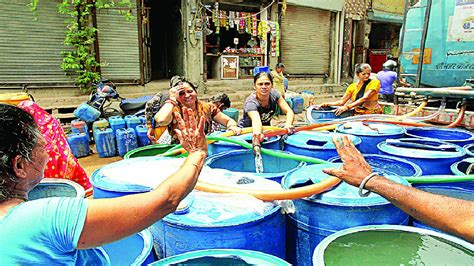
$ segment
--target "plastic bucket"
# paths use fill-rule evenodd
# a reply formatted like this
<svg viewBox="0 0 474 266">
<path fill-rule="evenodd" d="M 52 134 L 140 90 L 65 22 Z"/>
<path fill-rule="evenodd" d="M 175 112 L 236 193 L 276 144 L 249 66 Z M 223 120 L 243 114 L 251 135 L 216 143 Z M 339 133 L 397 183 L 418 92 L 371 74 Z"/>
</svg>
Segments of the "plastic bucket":
<svg viewBox="0 0 474 266">
<path fill-rule="evenodd" d="M 85 194 L 84 188 L 78 184 L 72 181 L 64 179 L 56 178 L 45 178 L 36 186 L 28 193 L 28 199 L 31 200 L 50 197 L 71 197 L 84 198 Z"/>
<path fill-rule="evenodd" d="M 383 153 L 403 158 L 416 164 L 422 169 L 424 175 L 452 174 L 450 168 L 452 164 L 462 159 L 465 154 L 463 148 L 457 145 L 432 139 L 408 138 L 404 138 L 395 140 L 389 139 L 378 144 L 377 146 Z"/>
<path fill-rule="evenodd" d="M 364 154 L 364 157 L 371 167 L 373 171 L 385 176 L 394 175 L 404 177 L 414 177 L 421 176 L 422 172 L 421 168 L 417 165 L 407 160 L 393 156 L 372 154 Z M 329 162 L 336 163 L 341 163 L 340 157 L 335 157 L 328 159 Z"/>
<path fill-rule="evenodd" d="M 450 186 L 443 184 L 417 184 L 413 186 L 417 188 L 431 193 L 446 196 L 470 201 L 474 201 L 474 189 L 467 189 L 464 187 L 456 186 L 456 183 L 450 183 Z M 442 232 L 429 226 L 418 220 L 413 218 L 413 226 L 420 228 L 428 229 L 440 232 Z"/>
<path fill-rule="evenodd" d="M 402 138 L 405 133 L 405 129 L 402 127 L 397 125 L 380 123 L 348 122 L 337 126 L 336 131 L 342 133 L 347 134 L 351 134 L 360 137 L 362 141 L 361 145 L 358 147 L 360 152 L 364 154 L 380 154 L 377 144 L 388 139 L 395 139 Z"/>
<path fill-rule="evenodd" d="M 136 158 L 141 157 L 154 156 L 159 155 L 164 153 L 170 149 L 176 146 L 177 145 L 171 144 L 153 144 L 155 145 L 151 145 L 143 147 L 138 148 L 128 152 L 125 154 L 124 159 Z"/>
<path fill-rule="evenodd" d="M 220 153 L 229 151 L 238 150 L 248 150 L 239 145 L 228 142 L 221 141 L 217 141 L 208 145 L 208 154 L 209 156 Z M 265 139 L 263 143 L 261 144 L 263 148 L 278 150 L 280 150 L 280 142 L 281 136 L 276 136 L 269 139 Z M 247 142 L 248 143 L 252 143 L 252 134 L 242 134 L 244 135 L 233 136 L 229 138 Z"/>
<path fill-rule="evenodd" d="M 144 230 L 139 233 L 118 241 L 107 244 L 102 247 L 107 254 L 110 260 L 110 265 L 147 265 L 155 261 L 154 255 L 152 251 L 153 249 L 153 239 L 152 235 L 149 230 Z"/>
<path fill-rule="evenodd" d="M 138 146 L 141 147 L 146 146 L 150 144 L 151 144 L 151 142 L 147 135 L 148 130 L 146 126 L 144 125 L 139 125 L 136 127 L 136 131 Z"/>
<path fill-rule="evenodd" d="M 298 168 L 302 167 L 306 163 L 295 160 L 280 158 L 263 154 L 262 154 L 264 173 L 256 173 L 255 164 L 255 158 L 252 150 L 235 150 L 233 151 L 219 153 L 211 156 L 206 159 L 206 165 L 211 168 L 225 169 L 231 171 L 241 173 L 252 173 L 257 176 L 275 181 L 279 183 L 282 177 Z"/>
<path fill-rule="evenodd" d="M 360 197 L 358 194 L 358 188 L 352 186 L 344 182 L 342 182 L 331 190 L 324 193 L 307 198 L 294 200 L 295 212 L 287 216 L 287 258 L 289 262 L 295 265 L 311 265 L 311 255 L 314 249 L 323 239 L 332 234 L 341 230 L 356 226 L 372 224 L 391 224 L 404 225 L 408 223 L 408 215 L 380 196 L 372 192 L 368 197 Z M 295 188 L 310 183 L 316 183 L 328 177 L 329 176 L 321 171 L 326 168 L 339 168 L 342 164 L 331 164 L 306 165 L 282 178 L 282 185 L 284 189 Z M 396 176 L 387 176 L 393 181 L 407 185 L 409 185 L 406 180 Z"/>
<path fill-rule="evenodd" d="M 238 265 L 242 266 L 247 265 L 266 265 L 285 266 L 290 264 L 277 257 L 260 252 L 248 250 L 228 249 L 209 249 L 205 250 L 202 250 L 190 252 L 166 258 L 151 264 L 155 266 L 162 265 L 234 265 Z"/>
<path fill-rule="evenodd" d="M 474 143 L 474 133 L 466 130 L 457 129 L 449 128 L 423 127 L 417 127 L 411 128 L 406 129 L 406 136 L 410 138 L 414 137 L 419 138 L 431 138 L 436 139 L 442 141 L 448 142 L 462 146 Z"/>
<path fill-rule="evenodd" d="M 347 229 L 334 234 L 323 240 L 314 251 L 313 256 L 313 264 L 318 266 L 329 265 L 474 265 L 474 245 L 455 237 L 424 229 L 405 226 L 387 225 L 379 225 L 377 226 L 364 226 Z"/>
<path fill-rule="evenodd" d="M 131 128 L 126 128 L 128 129 L 117 129 L 116 134 L 116 138 L 118 154 L 123 157 L 126 153 L 137 148 L 138 146 L 135 130 Z"/>
<path fill-rule="evenodd" d="M 470 144 L 466 145 L 463 147 L 466 152 L 466 155 L 472 157 L 474 157 L 474 144 Z"/>
<path fill-rule="evenodd" d="M 115 136 L 111 128 L 108 128 L 102 131 L 95 131 L 95 141 L 96 149 L 100 158 L 103 158 L 116 156 L 117 152 L 116 145 Z"/>
<path fill-rule="evenodd" d="M 85 133 L 81 133 L 77 134 L 78 133 L 67 134 L 67 141 L 70 147 L 73 154 L 76 158 L 79 158 L 88 156 L 90 152 L 89 141 Z"/>
<path fill-rule="evenodd" d="M 164 258 L 192 251 L 207 249 L 242 249 L 258 251 L 285 259 L 285 220 L 279 206 L 267 203 L 270 208 L 266 208 L 262 213 L 254 211 L 251 206 L 233 207 L 234 203 L 217 201 L 213 193 L 198 193 L 192 192 L 184 201 L 187 205 L 185 209 L 168 215 L 153 225 L 151 229 L 155 239 L 157 253 L 160 258 Z"/>
<path fill-rule="evenodd" d="M 341 134 L 329 132 L 319 132 L 303 131 L 289 136 L 285 140 L 284 150 L 295 154 L 308 156 L 321 159 L 326 160 L 333 157 L 338 155 L 336 149 L 332 140 L 333 136 L 340 136 Z M 355 136 L 349 135 L 349 137 L 357 148 L 361 143 L 361 139 Z"/>
</svg>

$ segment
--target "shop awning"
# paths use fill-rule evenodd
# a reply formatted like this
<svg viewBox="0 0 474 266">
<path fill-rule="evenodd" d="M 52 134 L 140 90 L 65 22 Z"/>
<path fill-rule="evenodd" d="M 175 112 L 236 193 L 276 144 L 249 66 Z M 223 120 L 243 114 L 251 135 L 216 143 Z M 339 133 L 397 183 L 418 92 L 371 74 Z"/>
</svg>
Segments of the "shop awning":
<svg viewBox="0 0 474 266">
<path fill-rule="evenodd" d="M 308 7 L 316 8 L 324 10 L 335 11 L 342 11 L 344 4 L 345 0 L 334 0 L 330 1 L 326 0 L 287 0 L 287 3 L 292 5 Z"/>
<path fill-rule="evenodd" d="M 403 15 L 396 14 L 382 11 L 375 10 L 372 10 L 368 11 L 368 16 L 369 20 L 384 22 L 390 23 L 401 24 L 403 23 Z"/>
</svg>

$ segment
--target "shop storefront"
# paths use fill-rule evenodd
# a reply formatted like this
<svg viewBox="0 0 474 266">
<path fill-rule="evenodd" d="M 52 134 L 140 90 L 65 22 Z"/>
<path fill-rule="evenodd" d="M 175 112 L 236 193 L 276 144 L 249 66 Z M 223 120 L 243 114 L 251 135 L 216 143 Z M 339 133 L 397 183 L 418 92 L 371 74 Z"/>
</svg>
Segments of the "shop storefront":
<svg viewBox="0 0 474 266">
<path fill-rule="evenodd" d="M 261 3 L 249 3 L 236 5 L 228 3 L 216 2 L 206 6 L 205 27 L 203 34 L 205 35 L 204 40 L 205 73 L 207 79 L 234 79 L 249 78 L 253 76 L 255 68 L 261 67 L 267 64 L 268 56 L 278 57 L 279 53 L 279 26 L 278 22 L 268 20 L 267 10 L 271 7 L 269 4 Z"/>
</svg>

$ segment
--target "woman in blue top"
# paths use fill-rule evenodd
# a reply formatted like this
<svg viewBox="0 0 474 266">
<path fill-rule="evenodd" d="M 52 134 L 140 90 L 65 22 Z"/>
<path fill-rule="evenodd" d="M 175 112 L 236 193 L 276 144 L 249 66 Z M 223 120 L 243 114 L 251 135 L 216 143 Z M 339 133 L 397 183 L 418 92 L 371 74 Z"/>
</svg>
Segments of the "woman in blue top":
<svg viewBox="0 0 474 266">
<path fill-rule="evenodd" d="M 187 108 L 183 109 L 184 122 L 180 115 L 175 115 L 179 125 L 176 133 L 182 144 L 189 154 L 181 168 L 162 183 L 157 188 L 150 192 L 109 199 L 92 199 L 57 197 L 28 201 L 28 194 L 43 178 L 43 172 L 49 158 L 44 148 L 47 143 L 38 129 L 33 118 L 27 113 L 15 106 L 0 104 L 0 256 L 0 265 L 110 265 L 108 258 L 99 247 L 104 244 L 119 240 L 143 230 L 176 209 L 179 203 L 194 187 L 207 154 L 207 146 L 204 133 L 204 117 L 200 118 L 199 123 L 195 119 L 192 111 Z"/>
<path fill-rule="evenodd" d="M 239 127 L 248 127 L 252 126 L 254 140 L 260 143 L 264 140 L 264 136 L 262 132 L 262 126 L 270 126 L 271 120 L 276 111 L 278 105 L 286 115 L 286 122 L 284 127 L 291 131 L 293 130 L 294 113 L 293 111 L 278 91 L 273 88 L 273 80 L 271 74 L 264 72 L 260 72 L 254 76 L 254 86 L 255 92 L 250 95 L 244 102 L 244 112 L 243 117 L 239 122 Z"/>
</svg>

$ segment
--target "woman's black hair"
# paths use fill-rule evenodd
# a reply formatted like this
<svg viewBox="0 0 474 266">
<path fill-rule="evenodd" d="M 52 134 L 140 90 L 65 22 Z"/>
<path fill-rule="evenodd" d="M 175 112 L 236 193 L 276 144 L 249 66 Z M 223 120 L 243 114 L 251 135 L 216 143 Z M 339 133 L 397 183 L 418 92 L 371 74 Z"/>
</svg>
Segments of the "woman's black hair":
<svg viewBox="0 0 474 266">
<path fill-rule="evenodd" d="M 229 108 L 230 108 L 231 104 L 231 102 L 227 94 L 223 93 L 219 94 L 218 94 L 211 97 L 211 101 L 214 103 L 222 103 L 224 107 Z"/>
<path fill-rule="evenodd" d="M 355 67 L 355 71 L 357 76 L 360 73 L 362 73 L 364 69 L 370 69 L 368 70 L 372 71 L 372 69 L 370 65 L 366 63 L 359 63 L 361 64 L 356 64 Z"/>
<path fill-rule="evenodd" d="M 267 72 L 260 72 L 255 75 L 254 76 L 254 84 L 256 84 L 256 82 L 259 78 L 263 77 L 267 77 L 273 85 L 273 78 L 271 74 Z"/>
<path fill-rule="evenodd" d="M 182 82 L 184 83 L 188 83 L 196 92 L 197 90 L 197 86 L 192 82 L 186 79 L 185 77 L 176 75 L 177 76 L 173 76 L 170 80 L 170 88 L 177 86 L 177 85 Z"/>
<path fill-rule="evenodd" d="M 285 68 L 285 65 L 282 63 L 277 63 L 275 68 Z"/>
<path fill-rule="evenodd" d="M 33 160 L 32 155 L 33 150 L 38 142 L 40 134 L 36 123 L 31 115 L 17 107 L 10 105 L 0 103 L 0 188 L 0 201 L 2 201 L 14 197 L 12 190 L 18 181 L 13 168 L 13 159 L 19 155 L 30 162 Z"/>
</svg>

